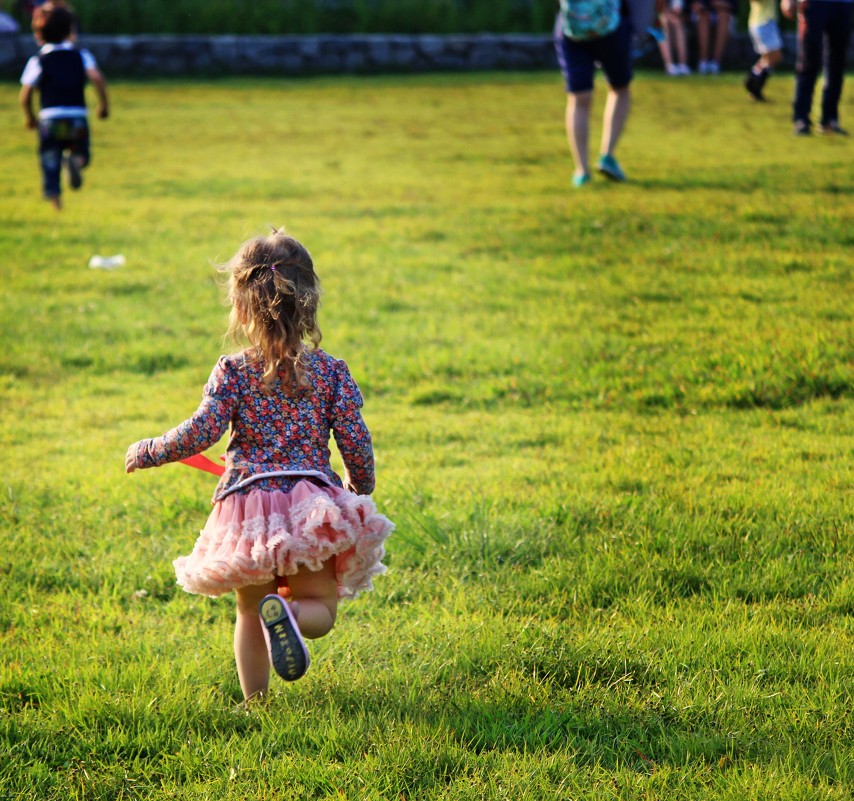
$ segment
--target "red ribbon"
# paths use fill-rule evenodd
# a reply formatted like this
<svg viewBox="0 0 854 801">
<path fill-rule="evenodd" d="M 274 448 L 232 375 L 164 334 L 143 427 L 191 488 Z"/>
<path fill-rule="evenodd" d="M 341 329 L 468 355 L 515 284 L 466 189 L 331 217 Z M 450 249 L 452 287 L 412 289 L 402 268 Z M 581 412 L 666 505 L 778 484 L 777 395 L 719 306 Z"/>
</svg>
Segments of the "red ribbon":
<svg viewBox="0 0 854 801">
<path fill-rule="evenodd" d="M 179 461 L 184 464 L 213 474 L 217 476 L 223 475 L 225 471 L 225 467 L 223 465 L 213 461 L 202 454 L 198 454 Z"/>
</svg>

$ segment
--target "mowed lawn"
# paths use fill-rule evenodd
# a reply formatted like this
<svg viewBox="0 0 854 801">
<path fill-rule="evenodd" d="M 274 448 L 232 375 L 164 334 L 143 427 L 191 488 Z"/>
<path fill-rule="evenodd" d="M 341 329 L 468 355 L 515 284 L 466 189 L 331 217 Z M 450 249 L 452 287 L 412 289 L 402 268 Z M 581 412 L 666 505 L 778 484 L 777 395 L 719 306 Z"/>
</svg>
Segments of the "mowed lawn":
<svg viewBox="0 0 854 801">
<path fill-rule="evenodd" d="M 791 136 L 791 76 L 774 76 L 768 105 L 748 104 L 738 75 L 678 80 L 642 73 L 620 157 L 631 183 L 571 190 L 560 78 L 542 74 L 112 83 L 113 118 L 92 123 L 94 159 L 81 193 L 68 193 L 60 215 L 40 198 L 34 134 L 24 130 L 11 81 L 0 109 L 0 333 L 0 796 L 11 798 L 236 800 L 615 799 L 849 799 L 854 780 L 854 573 L 852 563 L 854 141 Z M 283 224 L 311 249 L 324 286 L 324 348 L 347 361 L 363 390 L 379 468 L 376 502 L 398 525 L 376 590 L 342 607 L 335 632 L 312 645 L 312 669 L 295 685 L 277 683 L 268 703 L 243 710 L 231 650 L 233 600 L 193 597 L 176 589 L 170 560 L 190 550 L 209 508 L 213 477 L 177 464 L 124 476 L 126 445 L 162 432 L 192 413 L 223 343 L 227 310 L 213 270 L 246 238 Z M 120 254 L 127 263 L 113 272 L 88 268 L 90 256 Z M 854 124 L 852 92 L 845 93 L 842 120 Z"/>
</svg>

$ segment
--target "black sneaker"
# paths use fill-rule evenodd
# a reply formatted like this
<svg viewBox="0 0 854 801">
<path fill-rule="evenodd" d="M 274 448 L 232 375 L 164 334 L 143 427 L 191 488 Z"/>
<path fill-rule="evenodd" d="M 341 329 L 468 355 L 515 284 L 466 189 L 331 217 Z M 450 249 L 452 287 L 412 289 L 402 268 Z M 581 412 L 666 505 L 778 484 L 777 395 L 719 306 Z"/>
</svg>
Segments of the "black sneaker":
<svg viewBox="0 0 854 801">
<path fill-rule="evenodd" d="M 805 120 L 796 120 L 794 124 L 794 131 L 793 131 L 796 136 L 807 136 L 811 134 L 811 130 L 810 123 Z"/>
<path fill-rule="evenodd" d="M 755 101 L 760 102 L 765 102 L 766 99 L 762 93 L 762 89 L 765 81 L 763 80 L 762 75 L 756 75 L 752 70 L 744 80 L 744 85 L 748 92 Z"/>
<path fill-rule="evenodd" d="M 301 636 L 296 622 L 286 602 L 278 595 L 271 594 L 263 598 L 259 605 L 259 613 L 268 647 L 272 667 L 284 681 L 294 681 L 302 677 L 306 672 L 310 663 L 309 653 Z"/>
<path fill-rule="evenodd" d="M 841 127 L 837 121 L 832 121 L 830 122 L 820 124 L 817 128 L 818 132 L 825 135 L 849 136 L 849 132 Z"/>
</svg>

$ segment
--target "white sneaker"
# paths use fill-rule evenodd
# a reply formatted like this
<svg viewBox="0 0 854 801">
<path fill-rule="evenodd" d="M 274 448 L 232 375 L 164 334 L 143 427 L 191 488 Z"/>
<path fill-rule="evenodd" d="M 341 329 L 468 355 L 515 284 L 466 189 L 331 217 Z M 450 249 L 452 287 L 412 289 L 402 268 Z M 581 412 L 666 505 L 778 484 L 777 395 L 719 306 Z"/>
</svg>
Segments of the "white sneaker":
<svg viewBox="0 0 854 801">
<path fill-rule="evenodd" d="M 712 75 L 720 75 L 720 67 L 718 63 L 714 61 L 708 61 L 707 64 L 707 74 Z"/>
<path fill-rule="evenodd" d="M 705 61 L 700 61 L 698 64 L 698 68 L 697 70 L 699 74 L 704 75 L 708 74 L 709 63 Z"/>
<path fill-rule="evenodd" d="M 690 68 L 687 64 L 680 64 L 675 68 L 678 70 L 678 74 L 682 76 L 689 76 L 693 73 Z"/>
<path fill-rule="evenodd" d="M 678 66 L 672 64 L 666 67 L 666 74 L 670 76 L 679 76 L 682 74 Z"/>
</svg>

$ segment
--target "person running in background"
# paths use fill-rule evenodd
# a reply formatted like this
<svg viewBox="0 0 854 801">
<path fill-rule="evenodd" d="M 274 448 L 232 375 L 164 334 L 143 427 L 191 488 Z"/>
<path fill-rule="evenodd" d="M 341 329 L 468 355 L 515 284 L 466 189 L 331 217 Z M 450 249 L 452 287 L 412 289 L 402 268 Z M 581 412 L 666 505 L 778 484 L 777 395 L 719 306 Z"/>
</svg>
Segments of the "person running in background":
<svg viewBox="0 0 854 801">
<path fill-rule="evenodd" d="M 794 133 L 799 136 L 809 135 L 811 131 L 811 111 L 815 86 L 822 67 L 826 65 L 820 117 L 819 132 L 832 135 L 847 135 L 847 131 L 841 127 L 839 120 L 839 104 L 842 92 L 846 62 L 846 53 L 851 34 L 854 0 L 810 0 L 806 3 L 793 0 L 781 0 L 781 11 L 788 18 L 798 17 L 795 99 L 793 105 Z"/>
<path fill-rule="evenodd" d="M 218 360 L 204 389 L 202 404 L 190 418 L 158 438 L 140 440 L 128 448 L 125 460 L 126 472 L 179 461 L 202 453 L 229 431 L 225 470 L 215 491 L 213 509 L 190 555 L 174 560 L 178 583 L 188 592 L 214 597 L 235 590 L 237 611 L 233 646 L 240 683 L 246 701 L 267 694 L 271 664 L 285 681 L 300 679 L 310 665 L 304 638 L 323 638 L 335 625 L 339 599 L 348 599 L 372 588 L 372 578 L 383 572 L 384 543 L 394 525 L 378 512 L 370 495 L 376 483 L 372 439 L 361 414 L 362 396 L 345 362 L 332 357 L 318 347 L 322 335 L 317 320 L 321 287 L 310 255 L 303 245 L 280 230 L 245 242 L 226 266 L 231 304 L 230 335 L 247 339 L 250 347 Z M 346 470 L 343 482 L 330 466 L 329 436 L 333 435 Z"/>
<path fill-rule="evenodd" d="M 748 22 L 748 29 L 755 51 L 760 56 L 744 80 L 744 85 L 751 97 L 757 101 L 764 101 L 764 87 L 774 68 L 783 60 L 783 43 L 778 24 L 776 0 L 750 0 L 750 12 Z"/>
<path fill-rule="evenodd" d="M 64 163 L 68 170 L 70 187 L 76 190 L 82 186 L 82 170 L 89 164 L 91 157 L 89 126 L 85 97 L 85 87 L 88 81 L 94 86 L 98 97 L 98 117 L 105 120 L 110 113 L 105 80 L 90 52 L 75 45 L 76 22 L 72 9 L 64 3 L 48 2 L 36 8 L 33 15 L 33 32 L 40 49 L 38 54 L 29 59 L 22 74 L 20 100 L 27 127 L 39 131 L 39 154 L 44 196 L 58 211 L 61 207 L 61 169 Z M 37 89 L 40 96 L 41 108 L 37 118 L 33 109 L 33 97 Z"/>
</svg>

